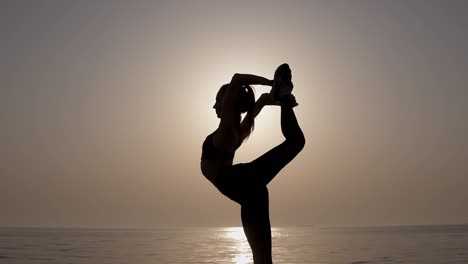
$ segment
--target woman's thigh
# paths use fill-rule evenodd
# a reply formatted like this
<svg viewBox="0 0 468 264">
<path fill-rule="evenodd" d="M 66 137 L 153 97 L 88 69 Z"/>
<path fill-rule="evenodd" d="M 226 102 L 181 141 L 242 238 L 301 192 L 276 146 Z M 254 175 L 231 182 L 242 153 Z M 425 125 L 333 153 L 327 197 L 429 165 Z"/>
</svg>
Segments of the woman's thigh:
<svg viewBox="0 0 468 264">
<path fill-rule="evenodd" d="M 240 163 L 227 168 L 221 172 L 216 181 L 218 189 L 225 195 L 232 200 L 242 205 L 246 203 L 260 198 L 260 195 L 264 196 L 264 193 L 266 189 L 266 185 L 263 180 L 256 167 L 251 163 Z"/>
</svg>

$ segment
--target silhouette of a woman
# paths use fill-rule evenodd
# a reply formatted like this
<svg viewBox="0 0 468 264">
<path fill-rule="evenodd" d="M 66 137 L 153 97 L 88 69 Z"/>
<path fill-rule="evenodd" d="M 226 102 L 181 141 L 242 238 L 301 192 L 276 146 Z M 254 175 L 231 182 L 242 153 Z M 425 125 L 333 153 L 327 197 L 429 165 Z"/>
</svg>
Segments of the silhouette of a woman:
<svg viewBox="0 0 468 264">
<path fill-rule="evenodd" d="M 255 264 L 272 263 L 272 253 L 271 230 L 269 215 L 269 201 L 267 185 L 278 173 L 287 164 L 303 149 L 305 142 L 304 136 L 297 122 L 293 109 L 297 104 L 295 98 L 292 94 L 291 70 L 287 64 L 281 64 L 275 72 L 274 81 L 259 76 L 244 74 L 234 74 L 230 83 L 222 86 L 218 91 L 214 108 L 220 120 L 219 126 L 212 134 L 208 135 L 203 143 L 201 162 L 201 170 L 204 176 L 224 195 L 241 205 L 241 216 L 243 228 L 248 241 L 252 250 Z M 233 158 L 236 151 L 253 130 L 255 117 L 265 105 L 281 105 L 281 129 L 285 140 L 280 144 L 253 161 L 248 163 L 233 164 Z M 249 85 L 265 85 L 272 86 L 271 92 L 262 94 L 256 103 L 253 89 Z M 241 113 L 247 113 L 244 117 L 241 122 Z"/>
</svg>

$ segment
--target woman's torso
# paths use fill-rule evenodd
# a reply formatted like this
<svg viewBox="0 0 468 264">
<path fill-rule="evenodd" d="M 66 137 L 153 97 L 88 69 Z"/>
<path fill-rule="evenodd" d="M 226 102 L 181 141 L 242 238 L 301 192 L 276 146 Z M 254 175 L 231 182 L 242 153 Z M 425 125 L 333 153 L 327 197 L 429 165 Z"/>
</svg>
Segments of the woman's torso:
<svg viewBox="0 0 468 264">
<path fill-rule="evenodd" d="M 230 152 L 225 152 L 220 150 L 215 147 L 213 140 L 213 135 L 217 132 L 215 131 L 206 138 L 203 144 L 201 163 L 201 169 L 202 173 L 208 180 L 214 184 L 216 184 L 216 178 L 219 174 L 222 169 L 229 167 L 233 165 L 233 159 L 236 149 L 240 146 L 241 142 L 237 144 L 234 151 Z"/>
</svg>

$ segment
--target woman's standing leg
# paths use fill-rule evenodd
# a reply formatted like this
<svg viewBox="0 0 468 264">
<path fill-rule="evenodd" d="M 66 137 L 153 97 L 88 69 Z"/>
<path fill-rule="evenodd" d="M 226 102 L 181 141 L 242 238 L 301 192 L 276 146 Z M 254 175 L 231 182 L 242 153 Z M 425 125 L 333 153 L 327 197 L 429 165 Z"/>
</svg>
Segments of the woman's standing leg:
<svg viewBox="0 0 468 264">
<path fill-rule="evenodd" d="M 271 229 L 269 215 L 269 204 L 268 191 L 266 186 L 255 189 L 250 195 L 249 200 L 245 202 L 241 205 L 241 216 L 243 228 L 253 254 L 254 264 L 272 264 L 272 252 Z"/>
</svg>

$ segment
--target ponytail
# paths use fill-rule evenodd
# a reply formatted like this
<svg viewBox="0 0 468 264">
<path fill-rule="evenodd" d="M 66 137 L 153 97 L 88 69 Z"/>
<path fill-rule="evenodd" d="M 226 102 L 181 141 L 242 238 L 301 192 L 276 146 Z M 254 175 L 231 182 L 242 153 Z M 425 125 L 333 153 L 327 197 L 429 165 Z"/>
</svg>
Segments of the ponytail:
<svg viewBox="0 0 468 264">
<path fill-rule="evenodd" d="M 255 96 L 254 91 L 252 87 L 248 85 L 244 85 L 239 100 L 240 98 L 240 103 L 241 111 L 242 113 L 247 112 L 242 123 L 246 125 L 243 126 L 243 130 L 242 132 L 244 140 L 246 140 L 254 129 L 254 122 L 255 116 L 254 112 L 255 104 Z"/>
</svg>

